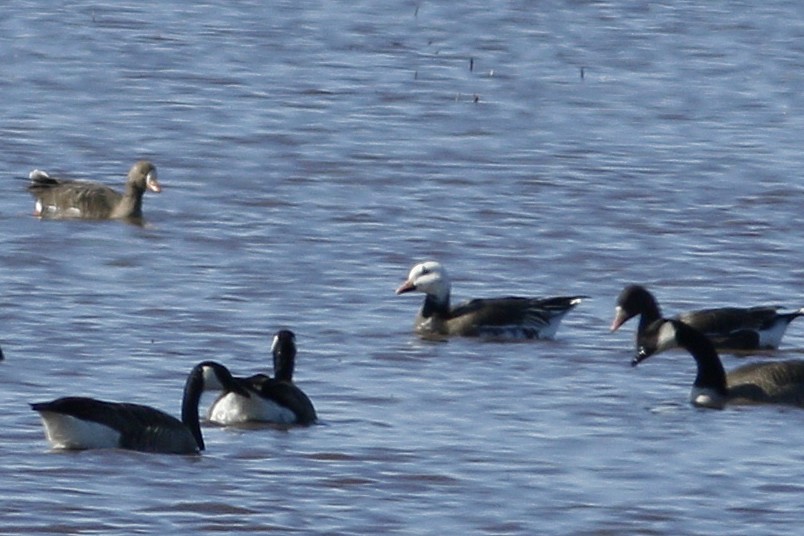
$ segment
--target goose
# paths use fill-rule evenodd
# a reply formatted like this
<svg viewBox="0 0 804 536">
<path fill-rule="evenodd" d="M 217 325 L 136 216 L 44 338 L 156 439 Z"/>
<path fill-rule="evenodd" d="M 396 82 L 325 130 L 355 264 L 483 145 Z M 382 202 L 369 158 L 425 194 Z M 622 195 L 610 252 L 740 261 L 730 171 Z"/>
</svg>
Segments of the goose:
<svg viewBox="0 0 804 536">
<path fill-rule="evenodd" d="M 177 454 L 193 454 L 204 450 L 205 446 L 199 423 L 198 404 L 206 383 L 211 383 L 218 388 L 230 389 L 245 396 L 249 394 L 232 377 L 227 368 L 216 362 L 206 361 L 198 364 L 192 369 L 186 381 L 182 404 L 182 421 L 162 411 L 141 404 L 109 402 L 86 397 L 64 397 L 48 402 L 31 403 L 31 408 L 40 414 L 44 427 L 46 437 L 53 448 L 78 450 L 102 448 L 118 448 L 141 451 Z"/>
<path fill-rule="evenodd" d="M 678 319 L 659 319 L 650 324 L 639 337 L 638 352 L 631 362 L 634 367 L 653 354 L 670 347 L 680 346 L 689 352 L 696 361 L 697 373 L 690 395 L 690 402 L 697 407 L 721 409 L 728 404 L 756 404 L 765 403 L 794 405 L 804 407 L 804 360 L 790 360 L 771 362 L 759 362 L 745 365 L 726 373 L 714 345 L 706 335 Z"/>
<path fill-rule="evenodd" d="M 146 189 L 157 193 L 161 191 L 155 166 L 150 161 L 142 160 L 135 163 L 129 171 L 124 193 L 122 194 L 102 184 L 85 181 L 71 180 L 55 178 L 46 172 L 36 169 L 29 174 L 30 184 L 27 189 L 35 199 L 34 215 L 43 218 L 117 219 L 142 218 L 142 197 Z"/>
<path fill-rule="evenodd" d="M 223 425 L 239 424 L 250 422 L 268 422 L 286 425 L 296 424 L 301 425 L 309 425 L 315 423 L 317 419 L 316 411 L 311 401 L 305 393 L 293 383 L 293 375 L 296 351 L 295 334 L 289 330 L 280 330 L 274 336 L 271 347 L 273 358 L 274 378 L 264 374 L 258 374 L 238 380 L 251 396 L 244 396 L 240 393 L 230 390 L 223 393 L 214 401 L 208 412 L 208 420 Z"/>
<path fill-rule="evenodd" d="M 765 306 L 747 308 L 729 307 L 703 309 L 679 314 L 675 318 L 684 322 L 710 337 L 717 349 L 738 352 L 747 352 L 755 350 L 773 350 L 777 349 L 788 326 L 795 318 L 804 315 L 804 308 L 789 312 L 780 312 L 778 307 Z M 615 331 L 633 316 L 641 315 L 636 334 L 643 333 L 647 326 L 662 317 L 657 300 L 646 288 L 640 285 L 628 285 L 621 292 L 617 299 L 614 318 L 610 330 Z"/>
<path fill-rule="evenodd" d="M 441 338 L 451 336 L 483 337 L 498 339 L 550 339 L 554 337 L 565 314 L 583 300 L 587 296 L 574 296 L 543 298 L 509 297 L 470 300 L 454 307 L 450 306 L 451 285 L 445 268 L 437 261 L 427 261 L 416 265 L 411 269 L 408 278 L 396 290 L 396 295 L 416 291 L 425 293 L 425 300 L 416 317 L 414 325 L 415 332 L 424 338 Z"/>
</svg>

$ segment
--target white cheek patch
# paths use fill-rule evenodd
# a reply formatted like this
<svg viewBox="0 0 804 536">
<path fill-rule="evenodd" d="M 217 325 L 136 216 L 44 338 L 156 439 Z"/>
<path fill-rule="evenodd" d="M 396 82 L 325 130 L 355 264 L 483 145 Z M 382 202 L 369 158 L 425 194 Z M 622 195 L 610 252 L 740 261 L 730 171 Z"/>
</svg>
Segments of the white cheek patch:
<svg viewBox="0 0 804 536">
<path fill-rule="evenodd" d="M 665 322 L 659 330 L 657 343 L 657 347 L 655 353 L 659 353 L 669 349 L 678 347 L 678 344 L 676 340 L 676 330 L 671 322 Z"/>
</svg>

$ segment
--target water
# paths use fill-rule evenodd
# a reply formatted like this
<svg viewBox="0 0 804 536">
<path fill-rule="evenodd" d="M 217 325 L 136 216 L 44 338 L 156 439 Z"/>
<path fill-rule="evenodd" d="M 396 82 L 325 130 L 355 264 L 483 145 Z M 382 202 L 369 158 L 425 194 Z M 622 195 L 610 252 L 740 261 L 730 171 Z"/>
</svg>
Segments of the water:
<svg viewBox="0 0 804 536">
<path fill-rule="evenodd" d="M 4 433 L 0 442 L 0 533 L 146 533 L 235 532 L 415 534 L 780 534 L 801 527 L 803 415 L 796 409 L 767 407 L 701 411 L 686 404 L 694 370 L 691 358 L 678 352 L 629 368 L 634 325 L 608 334 L 615 296 L 626 282 L 646 283 L 669 313 L 707 305 L 777 303 L 800 308 L 804 242 L 800 230 L 804 13 L 797 2 L 621 3 L 549 2 L 372 3 L 212 2 L 195 5 L 145 0 L 141 2 L 8 3 L 0 16 L 3 112 L 0 116 L 0 233 L 1 403 Z M 204 428 L 209 451 L 197 458 L 111 451 L 50 452 L 29 402 L 70 394 L 145 403 L 178 415 L 184 376 L 201 359 L 217 359 L 242 375 L 268 368 L 270 335 L 283 326 L 295 330 L 299 343 L 296 379 L 315 403 L 323 424 L 302 430 Z M 456 340 L 440 345 L 417 340 L 411 332 L 419 297 L 392 294 L 414 262 L 435 257 L 451 270 L 454 299 L 505 294 L 589 294 L 591 298 L 566 317 L 555 341 L 509 344 Z M 121 185 L 129 165 L 143 156 L 155 161 L 164 191 L 145 195 L 145 228 L 114 222 L 39 222 L 23 180 L 33 168 Z M 804 323 L 793 323 L 776 357 L 802 356 Z M 727 354 L 727 369 L 740 362 Z"/>
</svg>

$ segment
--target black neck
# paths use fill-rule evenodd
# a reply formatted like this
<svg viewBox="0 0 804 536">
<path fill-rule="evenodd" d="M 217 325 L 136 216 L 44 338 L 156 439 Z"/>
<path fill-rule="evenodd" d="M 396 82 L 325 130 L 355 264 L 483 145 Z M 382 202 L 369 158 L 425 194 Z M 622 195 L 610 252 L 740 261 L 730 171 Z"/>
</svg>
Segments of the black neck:
<svg viewBox="0 0 804 536">
<path fill-rule="evenodd" d="M 682 322 L 673 320 L 676 331 L 676 339 L 679 345 L 691 353 L 697 364 L 697 375 L 693 386 L 713 389 L 724 395 L 728 392 L 727 387 L 726 374 L 719 357 L 713 344 L 707 337 L 695 329 Z"/>
<path fill-rule="evenodd" d="M 427 294 L 421 311 L 421 317 L 428 318 L 436 314 L 439 314 L 445 316 L 449 313 L 449 298 L 443 301 L 439 301 L 434 295 Z"/>
<path fill-rule="evenodd" d="M 291 350 L 286 349 L 284 350 L 280 349 L 275 351 L 273 356 L 274 374 L 276 380 L 291 382 L 295 365 L 295 349 Z"/>
<path fill-rule="evenodd" d="M 205 446 L 201 431 L 199 419 L 198 408 L 204 385 L 203 372 L 203 368 L 199 366 L 195 366 L 189 375 L 185 385 L 182 406 L 182 421 L 192 434 L 200 451 L 204 450 Z"/>
</svg>

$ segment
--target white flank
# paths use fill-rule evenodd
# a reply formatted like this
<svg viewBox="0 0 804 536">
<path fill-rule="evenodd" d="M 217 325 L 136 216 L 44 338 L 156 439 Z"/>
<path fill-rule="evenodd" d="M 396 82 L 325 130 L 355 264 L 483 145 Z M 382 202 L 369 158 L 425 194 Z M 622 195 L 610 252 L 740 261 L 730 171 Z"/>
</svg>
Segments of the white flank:
<svg viewBox="0 0 804 536">
<path fill-rule="evenodd" d="M 770 329 L 763 330 L 759 330 L 759 348 L 763 349 L 778 348 L 789 324 L 781 319 L 771 326 Z"/>
<path fill-rule="evenodd" d="M 40 412 L 44 427 L 46 437 L 53 447 L 57 449 L 78 449 L 115 448 L 119 446 L 120 433 L 106 426 L 90 421 L 86 421 L 64 414 L 52 412 Z"/>
<path fill-rule="evenodd" d="M 296 415 L 290 410 L 252 392 L 249 399 L 231 392 L 224 395 L 214 402 L 208 413 L 209 420 L 216 423 L 226 425 L 243 423 L 253 421 L 269 422 L 281 424 L 292 424 L 296 422 Z"/>
</svg>

